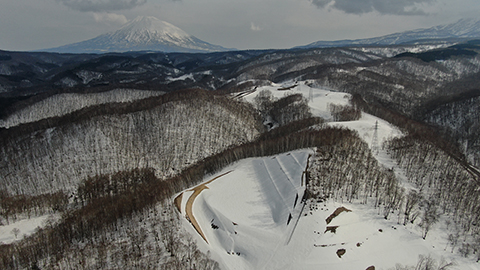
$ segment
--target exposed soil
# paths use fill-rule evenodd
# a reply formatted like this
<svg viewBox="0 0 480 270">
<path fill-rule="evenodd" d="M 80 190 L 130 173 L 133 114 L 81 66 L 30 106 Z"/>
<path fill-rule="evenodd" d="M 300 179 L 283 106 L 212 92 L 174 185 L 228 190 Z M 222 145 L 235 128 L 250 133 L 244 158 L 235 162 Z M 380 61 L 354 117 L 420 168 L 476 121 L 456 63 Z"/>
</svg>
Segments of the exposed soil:
<svg viewBox="0 0 480 270">
<path fill-rule="evenodd" d="M 189 220 L 195 229 L 206 242 L 208 243 L 208 242 L 204 234 L 194 216 L 192 208 L 193 208 L 193 203 L 196 198 L 204 189 L 209 189 L 206 185 L 223 176 L 231 172 L 232 171 L 229 171 L 212 179 L 189 190 L 194 192 L 193 193 L 188 199 L 185 210 L 187 219 Z"/>
<path fill-rule="evenodd" d="M 181 213 L 181 204 L 183 197 L 183 192 L 177 196 L 174 200 L 174 203 L 178 211 Z"/>
<path fill-rule="evenodd" d="M 326 220 L 327 225 L 336 217 L 342 213 L 343 212 L 350 212 L 352 211 L 348 209 L 342 206 L 342 207 L 337 208 Z"/>
<path fill-rule="evenodd" d="M 340 226 L 327 226 L 325 231 L 324 233 L 330 232 L 335 234 L 336 233 L 336 229 Z"/>
</svg>

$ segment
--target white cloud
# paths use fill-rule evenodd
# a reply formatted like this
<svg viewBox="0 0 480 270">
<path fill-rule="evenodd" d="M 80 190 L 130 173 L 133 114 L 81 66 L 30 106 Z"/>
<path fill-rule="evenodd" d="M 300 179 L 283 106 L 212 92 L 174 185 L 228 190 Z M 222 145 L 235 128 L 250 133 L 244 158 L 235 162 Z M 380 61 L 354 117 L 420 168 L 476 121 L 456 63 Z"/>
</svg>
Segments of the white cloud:
<svg viewBox="0 0 480 270">
<path fill-rule="evenodd" d="M 426 13 L 420 8 L 423 4 L 435 2 L 437 0 L 310 0 L 313 4 L 320 8 L 324 8 L 329 7 L 344 11 L 345 13 L 356 14 L 361 14 L 376 11 L 381 14 L 404 15 L 423 15 Z"/>
<path fill-rule="evenodd" d="M 58 0 L 56 1 L 62 3 L 66 6 L 74 10 L 85 12 L 106 12 L 115 10 L 119 10 L 132 9 L 138 6 L 145 4 L 147 0 Z"/>
<path fill-rule="evenodd" d="M 106 12 L 100 13 L 96 13 L 96 11 L 93 15 L 96 22 L 110 23 L 119 24 L 124 24 L 128 22 L 128 20 L 124 15 L 112 13 L 104 13 Z"/>
<path fill-rule="evenodd" d="M 262 28 L 256 25 L 252 22 L 251 23 L 251 27 L 249 28 L 253 31 L 261 31 L 262 29 Z"/>
</svg>

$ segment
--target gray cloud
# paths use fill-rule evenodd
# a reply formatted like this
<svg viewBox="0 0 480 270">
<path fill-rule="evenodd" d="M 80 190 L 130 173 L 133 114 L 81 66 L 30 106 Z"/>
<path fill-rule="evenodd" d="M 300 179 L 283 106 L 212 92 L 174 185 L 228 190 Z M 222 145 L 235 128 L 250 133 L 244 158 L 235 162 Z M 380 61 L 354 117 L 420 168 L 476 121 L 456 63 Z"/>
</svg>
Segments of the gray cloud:
<svg viewBox="0 0 480 270">
<path fill-rule="evenodd" d="M 426 14 L 416 5 L 432 2 L 436 0 L 311 0 L 313 4 L 320 8 L 328 7 L 333 8 L 352 14 L 361 14 L 376 11 L 382 14 L 401 15 L 417 15 Z"/>
<path fill-rule="evenodd" d="M 112 13 L 108 13 L 104 12 L 100 13 L 94 12 L 93 15 L 96 22 L 103 22 L 108 24 L 112 23 L 119 24 L 124 24 L 128 22 L 127 18 L 124 15 Z"/>
<path fill-rule="evenodd" d="M 131 9 L 138 6 L 145 4 L 147 0 L 56 0 L 59 2 L 72 9 L 84 12 L 107 12 L 116 10 L 120 10 Z"/>
</svg>

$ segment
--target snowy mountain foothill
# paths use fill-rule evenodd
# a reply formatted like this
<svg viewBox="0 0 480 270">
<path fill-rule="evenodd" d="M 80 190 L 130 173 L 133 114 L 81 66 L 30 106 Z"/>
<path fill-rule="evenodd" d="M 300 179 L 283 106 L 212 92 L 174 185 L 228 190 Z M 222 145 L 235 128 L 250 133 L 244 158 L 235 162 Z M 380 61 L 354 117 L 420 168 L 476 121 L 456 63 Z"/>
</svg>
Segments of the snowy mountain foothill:
<svg viewBox="0 0 480 270">
<path fill-rule="evenodd" d="M 162 269 L 184 269 L 202 265 L 206 269 L 479 269 L 477 262 L 476 227 L 470 223 L 478 217 L 455 214 L 472 209 L 461 193 L 446 194 L 441 182 L 452 174 L 458 183 L 452 183 L 451 190 L 463 188 L 474 193 L 475 180 L 460 163 L 438 148 L 410 137 L 401 129 L 382 119 L 358 110 L 353 103 L 351 94 L 318 87 L 313 81 L 289 80 L 282 83 L 265 82 L 251 90 L 233 94 L 230 99 L 216 98 L 217 110 L 224 106 L 223 113 L 205 118 L 195 125 L 196 114 L 208 116 L 199 110 L 191 112 L 185 102 L 166 102 L 167 108 L 108 117 L 115 122 L 113 129 L 99 126 L 104 116 L 91 119 L 94 137 L 105 138 L 92 153 L 113 151 L 110 156 L 121 156 L 116 147 L 128 141 L 114 143 L 116 129 L 121 128 L 120 133 L 132 133 L 142 125 L 134 120 L 159 121 L 173 113 L 174 118 L 190 125 L 189 129 L 174 120 L 166 121 L 165 131 L 183 141 L 192 141 L 192 137 L 185 134 L 188 130 L 200 135 L 195 144 L 185 144 L 186 153 L 170 142 L 165 145 L 176 152 L 167 166 L 173 178 L 155 178 L 163 173 L 147 168 L 140 170 L 134 168 L 149 163 L 159 169 L 165 162 L 142 147 L 150 147 L 156 140 L 147 127 L 142 127 L 144 144 L 133 145 L 128 155 L 135 159 L 122 171 L 120 163 L 109 173 L 92 160 L 61 163 L 55 159 L 56 152 L 45 160 L 57 166 L 79 164 L 83 174 L 88 171 L 84 164 L 94 162 L 94 170 L 103 170 L 102 174 L 92 174 L 85 180 L 75 184 L 77 173 L 70 174 L 66 183 L 71 198 L 46 194 L 49 199 L 26 214 L 16 208 L 19 214 L 4 212 L 0 233 L 4 254 L 14 254 L 14 245 L 29 246 L 54 229 L 61 235 L 76 232 L 67 225 L 94 206 L 110 221 L 101 226 L 98 219 L 85 217 L 82 230 L 91 240 L 73 234 L 74 243 L 68 244 L 62 256 L 52 262 L 39 255 L 33 265 L 69 268 L 72 262 L 87 259 L 89 266 L 115 268 L 121 266 L 136 269 L 152 266 Z M 239 113 L 252 125 L 253 121 L 247 111 L 255 107 L 272 134 L 296 121 L 319 117 L 316 125 L 293 131 L 277 143 L 288 150 L 290 142 L 304 144 L 299 138 L 316 131 L 323 139 L 309 147 L 268 155 L 254 153 L 265 152 L 269 141 L 265 141 L 256 148 L 252 134 L 243 134 L 246 146 L 230 144 L 210 146 L 211 158 L 200 155 L 199 139 L 215 141 L 207 131 L 206 123 L 216 123 L 221 134 L 236 122 L 238 130 L 231 130 L 231 135 L 242 134 Z M 88 96 L 69 94 L 55 96 L 64 103 L 73 98 L 81 98 L 86 105 L 102 106 L 102 102 L 124 101 L 125 89 Z M 132 91 L 128 101 L 138 104 L 157 99 L 172 100 L 171 93 L 155 97 L 155 93 Z M 139 209 L 117 221 L 115 216 L 124 212 L 110 198 L 129 204 L 132 200 Z M 28 203 L 44 196 L 12 196 L 2 193 L 6 210 L 10 201 Z M 35 133 L 42 136 L 63 138 L 60 131 L 71 135 L 68 126 Z M 68 200 L 72 208 L 60 219 L 59 202 L 53 199 Z M 47 179 L 64 174 L 60 167 L 41 177 Z M 11 191 L 44 185 L 38 180 L 23 187 L 17 184 Z M 164 193 L 159 201 L 149 202 L 152 191 Z M 46 99 L 34 111 L 51 106 L 54 100 Z M 201 99 L 188 102 L 209 104 L 209 93 Z M 188 164 L 182 164 L 181 154 L 189 153 Z M 39 171 L 47 172 L 47 166 L 31 165 Z M 155 152 L 162 151 L 163 139 L 158 141 Z M 436 206 L 431 203 L 437 196 L 443 199 Z M 165 183 L 165 188 L 155 186 L 156 180 Z M 336 132 L 339 136 L 329 139 L 329 132 Z M 47 144 L 39 153 L 51 151 Z M 183 169 L 178 179 L 173 172 Z M 248 155 L 251 146 L 259 150 Z M 137 102 L 144 94 L 151 97 Z M 121 254 L 140 254 L 132 258 Z M 246 101 L 242 110 L 234 110 Z M 57 118 L 67 113 L 59 110 Z M 52 248 L 59 248 L 58 243 L 52 243 Z M 134 196 L 147 199 L 144 203 Z M 136 122 L 134 130 L 129 122 Z M 109 164 L 102 156 L 102 163 Z"/>
</svg>

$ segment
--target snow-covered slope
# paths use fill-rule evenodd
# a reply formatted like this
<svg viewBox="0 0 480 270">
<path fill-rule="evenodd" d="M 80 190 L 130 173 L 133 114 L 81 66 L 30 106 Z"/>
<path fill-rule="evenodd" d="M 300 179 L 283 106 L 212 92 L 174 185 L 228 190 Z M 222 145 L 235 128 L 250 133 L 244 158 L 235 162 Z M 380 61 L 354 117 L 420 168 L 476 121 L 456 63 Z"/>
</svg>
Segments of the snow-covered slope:
<svg viewBox="0 0 480 270">
<path fill-rule="evenodd" d="M 246 159 L 227 168 L 216 176 L 212 182 L 205 184 L 206 188 L 195 198 L 193 206 L 193 215 L 187 215 L 190 220 L 197 219 L 199 226 L 196 231 L 203 232 L 205 239 L 200 240 L 209 243 L 216 256 L 227 269 L 281 269 L 290 259 L 290 252 L 288 244 L 291 236 L 297 224 L 302 207 L 301 201 L 305 188 L 303 173 L 307 164 L 307 159 L 312 150 L 300 150 L 272 157 Z M 181 211 L 185 214 L 189 213 L 188 202 L 194 196 L 188 190 L 183 196 Z"/>
<path fill-rule="evenodd" d="M 110 103 L 130 102 L 150 97 L 164 94 L 164 92 L 143 90 L 121 89 L 117 89 L 105 92 L 85 94 L 73 93 L 63 93 L 55 95 L 24 108 L 4 119 L 0 119 L 0 127 L 9 128 L 20 124 L 34 122 L 39 120 L 57 116 L 62 116 L 80 109 L 96 105 Z"/>
<path fill-rule="evenodd" d="M 167 22 L 163 21 L 151 16 L 140 16 L 122 26 L 119 30 L 109 33 L 101 35 L 92 39 L 55 48 L 47 49 L 42 51 L 65 53 L 97 53 L 116 52 L 139 51 L 187 52 L 203 52 L 224 51 L 229 50 L 220 46 L 211 44 L 201 40 L 187 33 L 181 29 Z"/>
<path fill-rule="evenodd" d="M 472 19 L 462 19 L 454 23 L 450 24 L 436 26 L 424 29 L 419 29 L 397 33 L 384 36 L 371 38 L 351 40 L 325 41 L 319 41 L 303 46 L 295 47 L 298 48 L 307 48 L 330 47 L 355 46 L 366 45 L 389 45 L 410 44 L 421 43 L 427 41 L 432 42 L 432 40 L 443 40 L 442 43 L 449 39 L 465 39 L 480 38 L 480 20 L 471 18 Z"/>
</svg>

